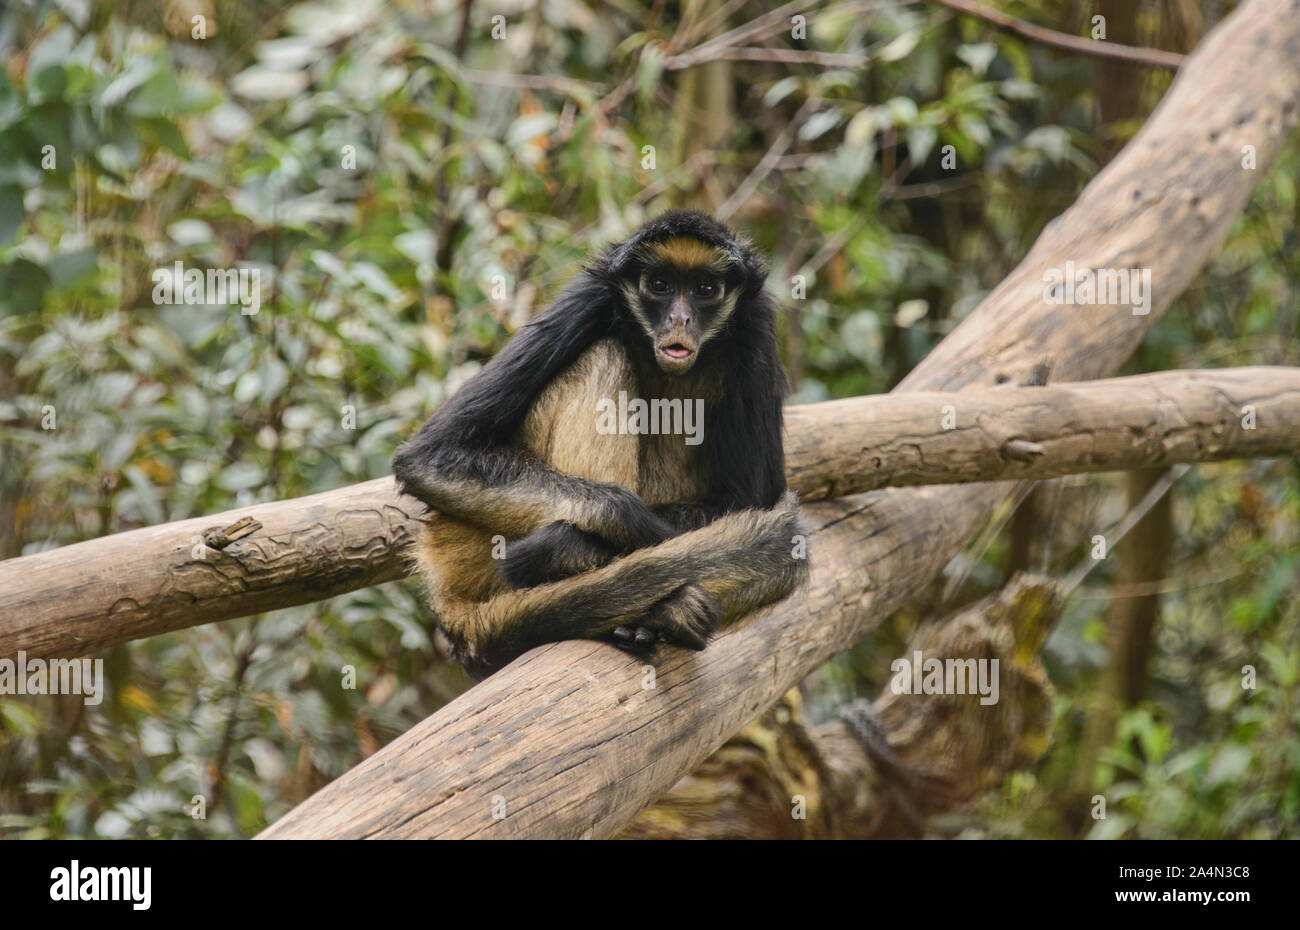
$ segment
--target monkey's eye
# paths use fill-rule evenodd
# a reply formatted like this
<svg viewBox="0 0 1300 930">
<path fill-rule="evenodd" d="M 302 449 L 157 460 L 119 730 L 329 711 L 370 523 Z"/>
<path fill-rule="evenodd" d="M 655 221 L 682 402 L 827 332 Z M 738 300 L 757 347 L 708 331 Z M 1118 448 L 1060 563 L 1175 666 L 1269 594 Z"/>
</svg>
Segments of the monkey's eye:
<svg viewBox="0 0 1300 930">
<path fill-rule="evenodd" d="M 717 290 L 716 285 L 709 281 L 701 281 L 696 284 L 694 288 L 694 292 L 698 297 L 705 298 L 713 297 Z"/>
<path fill-rule="evenodd" d="M 652 293 L 661 295 L 666 294 L 670 291 L 670 286 L 667 280 L 661 277 L 655 277 L 650 279 L 648 286 Z"/>
</svg>

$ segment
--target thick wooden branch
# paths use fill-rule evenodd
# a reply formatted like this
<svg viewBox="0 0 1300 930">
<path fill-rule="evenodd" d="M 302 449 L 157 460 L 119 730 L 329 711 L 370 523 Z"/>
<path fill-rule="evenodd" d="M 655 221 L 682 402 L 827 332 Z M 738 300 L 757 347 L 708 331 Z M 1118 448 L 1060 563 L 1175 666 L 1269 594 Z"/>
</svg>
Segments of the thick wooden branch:
<svg viewBox="0 0 1300 930">
<path fill-rule="evenodd" d="M 885 686 L 871 706 L 893 759 L 883 762 L 864 747 L 838 715 L 814 727 L 804 719 L 799 691 L 792 688 L 769 710 L 741 730 L 618 835 L 626 839 L 790 839 L 915 837 L 923 833 L 925 819 L 966 803 L 1040 757 L 1049 743 L 1052 689 L 1038 655 L 1063 606 L 1062 586 L 1052 580 L 1018 574 L 1006 587 L 940 623 L 920 628 L 900 657 L 913 662 L 918 651 L 927 659 L 998 660 L 996 703 L 984 704 L 979 693 L 911 693 Z"/>
<path fill-rule="evenodd" d="M 1300 451 L 1300 368 L 1260 367 L 1203 371 L 1179 371 L 1041 387 L 1000 387 L 956 393 L 912 392 L 847 399 L 788 409 L 787 418 L 790 437 L 789 480 L 805 500 L 818 500 L 880 488 L 1026 478 L 1041 479 L 1093 471 L 1120 470 L 1234 458 L 1291 454 Z"/>
<path fill-rule="evenodd" d="M 80 656 L 114 644 L 204 623 L 310 602 L 405 576 L 410 570 L 400 557 L 423 505 L 397 493 L 392 478 L 382 478 L 328 492 L 144 528 L 0 562 L 0 655 Z M 248 517 L 254 521 L 255 530 L 217 549 L 219 532 Z"/>
<path fill-rule="evenodd" d="M 263 837 L 606 837 L 614 834 L 815 666 L 852 643 L 942 570 L 1015 484 L 998 483 L 887 490 L 811 505 L 812 570 L 808 589 L 719 638 L 701 654 L 664 649 L 652 674 L 610 646 L 571 640 L 536 649 L 449 704 L 304 802 L 263 833 Z M 1300 73 L 1300 3 L 1252 0 L 1223 22 L 1186 62 L 1157 111 L 1129 146 L 1088 186 L 1074 206 L 1046 229 L 1024 261 L 905 380 L 899 390 L 954 390 L 997 383 L 1000 374 L 1018 382 L 1046 355 L 1060 380 L 1087 380 L 1113 371 L 1221 241 L 1259 175 L 1241 168 L 1241 145 L 1254 145 L 1260 167 L 1270 164 L 1295 122 Z M 1068 262 L 1092 268 L 1140 268 L 1152 271 L 1150 314 L 1135 315 L 1128 306 L 1060 305 L 1043 302 L 1044 276 Z"/>
<path fill-rule="evenodd" d="M 1300 451 L 1300 369 L 1261 367 L 1202 372 L 1173 372 L 1035 388 L 1000 387 L 958 394 L 931 392 L 870 396 L 789 408 L 787 466 L 790 485 L 808 502 L 885 487 L 1031 478 Z M 134 531 L 0 563 L 0 655 L 79 655 L 115 643 L 192 625 L 294 605 L 404 576 L 407 569 L 399 554 L 421 505 L 396 493 L 391 479 L 379 479 L 332 492 Z M 201 547 L 194 541 L 210 530 L 226 528 L 242 517 L 252 523 L 222 547 L 213 533 Z"/>
</svg>

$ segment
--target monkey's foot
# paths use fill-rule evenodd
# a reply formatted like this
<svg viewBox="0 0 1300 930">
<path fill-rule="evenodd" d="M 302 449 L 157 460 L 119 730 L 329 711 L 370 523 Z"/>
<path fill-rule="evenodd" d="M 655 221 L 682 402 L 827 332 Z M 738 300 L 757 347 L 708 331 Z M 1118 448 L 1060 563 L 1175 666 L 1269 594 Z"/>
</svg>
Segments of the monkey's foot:
<svg viewBox="0 0 1300 930">
<path fill-rule="evenodd" d="M 681 587 L 655 605 L 636 623 L 616 627 L 612 632 L 615 645 L 638 656 L 645 656 L 661 643 L 699 651 L 705 648 L 709 636 L 717 627 L 722 611 L 717 600 L 702 586 L 692 583 Z"/>
</svg>

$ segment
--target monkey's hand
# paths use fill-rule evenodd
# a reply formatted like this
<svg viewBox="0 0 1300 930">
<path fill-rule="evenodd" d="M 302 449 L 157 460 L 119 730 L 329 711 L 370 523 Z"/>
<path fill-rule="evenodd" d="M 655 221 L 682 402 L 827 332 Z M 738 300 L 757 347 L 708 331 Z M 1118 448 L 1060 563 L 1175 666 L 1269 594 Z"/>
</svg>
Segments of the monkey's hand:
<svg viewBox="0 0 1300 930">
<path fill-rule="evenodd" d="M 597 530 L 601 537 L 623 552 L 654 546 L 676 535 L 677 531 L 669 519 L 648 507 L 642 498 L 632 491 L 617 485 L 606 485 L 608 511 L 604 529 Z"/>
<path fill-rule="evenodd" d="M 717 627 L 721 614 L 721 605 L 705 588 L 696 583 L 687 583 L 653 606 L 645 616 L 625 625 L 616 627 L 612 632 L 614 644 L 635 655 L 645 656 L 661 643 L 694 650 L 704 650 L 709 637 Z"/>
<path fill-rule="evenodd" d="M 586 532 L 569 522 L 556 521 L 537 530 L 525 537 L 507 544 L 505 558 L 498 566 L 502 577 L 513 589 L 528 588 L 557 581 L 608 564 L 618 554 L 618 550 L 594 534 Z"/>
</svg>

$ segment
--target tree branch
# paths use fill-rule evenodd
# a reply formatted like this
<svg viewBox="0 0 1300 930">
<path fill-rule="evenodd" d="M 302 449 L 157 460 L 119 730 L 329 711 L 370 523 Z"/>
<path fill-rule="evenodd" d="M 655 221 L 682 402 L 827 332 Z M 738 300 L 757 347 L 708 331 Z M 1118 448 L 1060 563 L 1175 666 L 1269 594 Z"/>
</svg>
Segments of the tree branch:
<svg viewBox="0 0 1300 930">
<path fill-rule="evenodd" d="M 859 397 L 788 408 L 788 479 L 804 500 L 819 500 L 880 488 L 1020 479 L 1047 479 L 1072 474 L 1300 453 L 1300 367 L 1249 367 L 1206 371 L 1175 371 L 1042 387 L 997 387 L 958 393 L 917 392 Z"/>
<path fill-rule="evenodd" d="M 1010 771 L 1030 765 L 1050 743 L 1052 689 L 1038 654 L 1064 603 L 1059 585 L 1052 580 L 1018 574 L 1006 587 L 939 623 L 922 626 L 900 655 L 911 662 L 918 650 L 926 659 L 997 660 L 998 701 L 984 705 L 973 686 L 955 694 L 896 693 L 886 686 L 869 706 L 893 763 L 883 763 L 856 738 L 840 716 L 815 726 L 804 720 L 799 689 L 791 689 L 768 711 L 740 731 L 618 834 L 619 839 L 797 839 L 914 837 L 923 833 L 925 819 L 964 804 L 1000 782 Z"/>
<path fill-rule="evenodd" d="M 887 487 L 1046 478 L 1079 473 L 1296 453 L 1300 448 L 1300 369 L 1260 367 L 1200 372 L 1171 372 L 1044 387 L 1000 387 L 960 393 L 926 392 L 869 396 L 787 408 L 787 476 L 805 503 Z M 309 602 L 407 574 L 399 550 L 409 538 L 422 505 L 397 494 L 390 479 L 378 479 L 352 488 L 119 534 L 0 563 L 0 654 L 75 655 L 167 630 Z M 1242 427 L 1249 407 L 1251 428 Z"/>
<path fill-rule="evenodd" d="M 982 19 L 1042 44 L 1089 55 L 1123 61 L 1138 65 L 1176 70 L 1184 64 L 1186 57 L 1180 54 L 1152 48 L 1130 46 L 1098 40 L 1087 39 L 1028 23 L 971 0 L 935 0 L 940 4 L 962 13 Z"/>
</svg>

